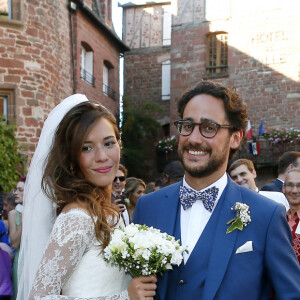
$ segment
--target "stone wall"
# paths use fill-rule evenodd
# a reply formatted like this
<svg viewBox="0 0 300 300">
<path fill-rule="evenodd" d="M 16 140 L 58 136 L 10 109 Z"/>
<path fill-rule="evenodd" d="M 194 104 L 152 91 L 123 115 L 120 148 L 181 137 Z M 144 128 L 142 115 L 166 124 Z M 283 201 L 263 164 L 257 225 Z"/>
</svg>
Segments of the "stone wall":
<svg viewBox="0 0 300 300">
<path fill-rule="evenodd" d="M 33 153 L 39 136 L 42 125 L 52 107 L 65 97 L 72 93 L 71 78 L 70 53 L 70 38 L 68 18 L 67 0 L 63 1 L 50 1 L 52 2 L 38 1 L 23 1 L 23 17 L 18 24 L 10 21 L 0 23 L 0 89 L 8 89 L 13 91 L 15 96 L 15 110 L 17 130 L 17 136 L 22 146 L 25 146 L 30 156 Z"/>
<path fill-rule="evenodd" d="M 169 104 L 170 135 L 177 134 L 172 122 L 178 118 L 177 111 L 177 103 L 184 91 L 192 87 L 204 79 L 210 79 L 218 81 L 238 91 L 248 106 L 248 116 L 252 126 L 254 136 L 258 135 L 258 128 L 263 118 L 265 131 L 270 131 L 275 128 L 300 128 L 300 33 L 298 29 L 300 25 L 299 13 L 300 9 L 299 0 L 290 0 L 288 4 L 281 1 L 268 0 L 264 1 L 214 0 L 178 0 L 171 3 L 173 15 L 172 20 L 172 39 L 170 48 L 171 68 L 171 97 Z M 158 97 L 161 81 L 159 74 L 159 47 L 156 43 L 157 37 L 161 36 L 162 28 L 150 27 L 152 21 L 149 8 L 143 11 L 141 7 L 129 8 L 124 7 L 125 24 L 123 36 L 124 41 L 133 49 L 125 55 L 125 94 L 130 96 L 136 106 L 147 100 L 159 101 Z M 207 49 L 207 34 L 225 31 L 228 35 L 228 74 L 221 76 L 207 76 L 206 71 Z M 254 158 L 262 168 L 269 164 L 270 171 L 268 176 L 273 176 L 277 161 L 276 150 L 268 144 L 264 144 L 264 154 Z M 250 155 L 247 146 L 239 155 Z M 164 102 L 164 106 L 168 107 L 168 102 Z M 153 3 L 153 11 L 156 6 Z"/>
<path fill-rule="evenodd" d="M 83 14 L 83 8 L 79 8 L 79 1 L 77 1 L 77 10 L 69 10 L 69 0 L 61 0 L 41 1 L 35 0 L 20 0 L 13 2 L 20 6 L 20 19 L 0 19 L 0 96 L 9 95 L 8 105 L 10 122 L 17 125 L 17 137 L 30 159 L 36 147 L 43 124 L 51 109 L 63 99 L 74 93 L 85 93 L 89 99 L 102 103 L 110 109 L 114 114 L 118 114 L 119 98 L 119 56 L 122 46 L 116 42 L 116 38 L 112 38 L 113 31 L 111 27 L 100 26 L 90 12 Z M 96 82 L 94 87 L 88 84 L 80 79 L 81 45 L 83 40 L 92 46 L 95 54 L 94 66 Z M 103 64 L 105 60 L 109 62 L 113 71 L 109 81 L 116 92 L 115 101 L 103 94 Z"/>
<path fill-rule="evenodd" d="M 241 94 L 248 107 L 249 117 L 253 128 L 253 132 L 256 136 L 260 122 L 263 118 L 265 130 L 270 130 L 276 128 L 300 128 L 300 84 L 300 33 L 296 28 L 300 27 L 299 14 L 300 7 L 298 1 L 292 1 L 287 5 L 275 1 L 249 2 L 244 9 L 237 1 L 233 1 L 231 14 L 229 18 L 215 18 L 211 17 L 210 22 L 203 22 L 192 17 L 194 13 L 186 8 L 184 12 L 179 10 L 173 26 L 171 54 L 172 72 L 171 91 L 171 121 L 177 118 L 176 110 L 177 102 L 184 90 L 191 87 L 203 79 L 211 79 L 219 81 L 230 87 L 236 88 Z M 221 77 L 207 77 L 206 72 L 207 33 L 220 31 L 227 32 L 229 49 L 228 58 L 228 75 Z M 179 5 L 183 6 L 182 2 L 187 3 L 188 1 L 179 1 Z M 194 3 L 200 5 L 202 1 L 198 0 Z M 189 20 L 187 14 L 191 15 Z"/>
</svg>

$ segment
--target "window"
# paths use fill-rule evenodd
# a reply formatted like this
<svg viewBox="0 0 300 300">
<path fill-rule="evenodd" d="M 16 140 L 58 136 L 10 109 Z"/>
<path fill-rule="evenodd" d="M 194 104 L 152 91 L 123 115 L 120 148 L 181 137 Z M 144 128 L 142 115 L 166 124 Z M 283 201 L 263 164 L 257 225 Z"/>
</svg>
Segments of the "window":
<svg viewBox="0 0 300 300">
<path fill-rule="evenodd" d="M 164 6 L 163 9 L 163 46 L 171 45 L 171 17 L 170 6 Z"/>
<path fill-rule="evenodd" d="M 170 98 L 171 83 L 170 79 L 171 71 L 171 67 L 170 60 L 167 60 L 162 63 L 162 100 L 169 100 Z"/>
<path fill-rule="evenodd" d="M 113 65 L 108 61 L 104 61 L 103 70 L 103 93 L 114 100 L 116 100 L 116 92 L 113 88 L 114 70 Z"/>
<path fill-rule="evenodd" d="M 90 85 L 95 86 L 95 78 L 93 75 L 93 52 L 91 48 L 88 44 L 83 42 L 82 44 L 81 53 L 81 79 L 85 81 L 90 84 Z"/>
<path fill-rule="evenodd" d="M 4 19 L 15 20 L 20 20 L 21 18 L 21 8 L 20 1 L 22 0 L 0 0 L 0 20 L 6 20 Z"/>
<path fill-rule="evenodd" d="M 7 119 L 8 112 L 7 108 L 8 100 L 7 96 L 0 96 L 0 113 L 1 117 L 2 115 L 6 117 Z"/>
<path fill-rule="evenodd" d="M 219 33 L 215 34 L 212 34 L 208 36 L 207 43 L 207 60 L 206 73 L 209 75 L 216 75 L 227 74 L 228 70 L 228 34 L 226 33 Z"/>
<path fill-rule="evenodd" d="M 15 103 L 14 90 L 4 89 L 0 89 L 0 113 L 1 117 L 3 115 L 8 120 L 10 124 L 14 124 L 15 122 L 16 115 L 15 114 Z"/>
<path fill-rule="evenodd" d="M 103 69 L 103 93 L 108 94 L 109 81 L 108 80 L 108 69 L 104 64 Z"/>
</svg>

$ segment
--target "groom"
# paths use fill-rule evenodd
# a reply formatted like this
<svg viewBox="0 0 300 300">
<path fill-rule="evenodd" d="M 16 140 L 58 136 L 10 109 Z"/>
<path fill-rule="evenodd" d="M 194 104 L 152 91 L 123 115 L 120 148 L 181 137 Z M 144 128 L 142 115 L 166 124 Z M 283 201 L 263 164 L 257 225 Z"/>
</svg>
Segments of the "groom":
<svg viewBox="0 0 300 300">
<path fill-rule="evenodd" d="M 217 83 L 205 81 L 183 95 L 178 104 L 180 119 L 174 123 L 180 135 L 178 149 L 178 154 L 185 170 L 185 177 L 182 181 L 139 198 L 132 222 L 157 227 L 162 231 L 181 239 L 182 244 L 188 246 L 189 254 L 184 256 L 184 263 L 158 278 L 158 285 L 156 299 L 165 300 L 210 300 L 214 299 L 223 300 L 233 299 L 254 300 L 270 299 L 272 288 L 275 294 L 275 299 L 300 299 L 300 268 L 291 244 L 291 236 L 283 207 L 275 202 L 236 184 L 226 174 L 227 164 L 242 142 L 247 123 L 246 107 L 237 93 Z M 236 216 L 236 211 L 232 208 L 238 202 L 245 204 L 242 213 L 249 207 L 250 219 L 241 219 L 240 228 L 233 229 L 230 233 L 225 232 L 231 226 L 226 223 Z"/>
</svg>

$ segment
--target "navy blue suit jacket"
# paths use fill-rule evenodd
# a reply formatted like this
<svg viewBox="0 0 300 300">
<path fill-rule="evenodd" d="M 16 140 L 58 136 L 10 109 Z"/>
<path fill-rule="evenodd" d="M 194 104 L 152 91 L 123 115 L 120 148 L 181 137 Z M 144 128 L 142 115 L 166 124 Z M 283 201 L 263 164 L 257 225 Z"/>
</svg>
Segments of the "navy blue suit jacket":
<svg viewBox="0 0 300 300">
<path fill-rule="evenodd" d="M 252 300 L 270 300 L 271 287 L 275 289 L 276 299 L 293 300 L 300 299 L 300 268 L 291 243 L 291 233 L 287 223 L 285 210 L 283 206 L 246 188 L 236 185 L 228 176 L 228 184 L 224 192 L 226 192 L 221 212 L 215 226 L 215 234 L 211 236 L 213 244 L 212 250 L 208 258 L 208 267 L 202 300 L 231 300 L 235 299 Z M 175 222 L 179 198 L 179 188 L 182 182 L 177 183 L 141 197 L 138 201 L 133 217 L 133 222 L 158 228 L 163 232 L 174 235 Z M 243 231 L 235 230 L 229 234 L 225 234 L 228 227 L 227 222 L 235 216 L 235 212 L 230 208 L 237 202 L 242 202 L 250 206 L 251 223 L 244 227 Z M 166 300 L 166 295 L 168 272 L 158 278 L 157 299 Z M 253 241 L 253 251 L 236 254 L 236 250 L 248 241 Z M 193 251 L 189 259 L 198 254 Z M 168 282 L 172 286 L 178 284 L 177 282 Z M 187 293 L 185 299 L 189 300 L 189 294 Z M 221 205 L 219 200 L 217 205 Z"/>
<path fill-rule="evenodd" d="M 278 179 L 275 180 L 275 181 L 262 187 L 261 191 L 271 191 L 282 192 L 282 190 L 283 182 Z"/>
</svg>

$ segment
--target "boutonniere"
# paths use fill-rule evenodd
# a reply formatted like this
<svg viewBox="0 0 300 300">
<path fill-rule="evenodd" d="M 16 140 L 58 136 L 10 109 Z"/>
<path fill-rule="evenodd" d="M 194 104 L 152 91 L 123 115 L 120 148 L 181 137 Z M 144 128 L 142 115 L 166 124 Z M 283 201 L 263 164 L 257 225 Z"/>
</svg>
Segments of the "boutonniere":
<svg viewBox="0 0 300 300">
<path fill-rule="evenodd" d="M 226 234 L 231 233 L 233 230 L 238 229 L 241 231 L 243 230 L 244 226 L 247 226 L 251 221 L 249 206 L 245 204 L 240 202 L 236 202 L 235 205 L 230 209 L 236 211 L 236 215 L 234 218 L 227 222 L 227 225 L 231 224 L 229 228 L 227 229 Z"/>
</svg>

